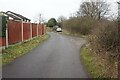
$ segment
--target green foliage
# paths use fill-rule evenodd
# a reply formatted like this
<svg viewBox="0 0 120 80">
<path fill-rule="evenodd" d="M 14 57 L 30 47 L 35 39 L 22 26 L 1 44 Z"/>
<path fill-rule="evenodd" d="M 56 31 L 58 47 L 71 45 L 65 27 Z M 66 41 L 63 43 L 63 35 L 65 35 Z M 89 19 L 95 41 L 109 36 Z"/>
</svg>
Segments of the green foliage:
<svg viewBox="0 0 120 80">
<path fill-rule="evenodd" d="M 100 72 L 98 68 L 98 65 L 97 67 L 95 63 L 96 63 L 95 57 L 93 56 L 92 55 L 90 52 L 89 48 L 88 50 L 86 46 L 85 46 L 81 48 L 80 54 L 82 58 L 83 59 L 86 66 L 88 70 L 93 78 L 99 78 L 100 76 Z M 94 65 L 94 66 L 93 67 L 93 65 Z"/>
<path fill-rule="evenodd" d="M 55 18 L 51 18 L 48 22 L 47 25 L 48 27 L 52 27 L 58 24 L 57 23 L 57 22 Z"/>
<path fill-rule="evenodd" d="M 6 16 L 1 16 L 2 17 L 2 27 L 0 27 L 0 30 L 2 30 L 2 34 L 0 34 L 0 37 L 5 37 L 6 36 L 6 32 L 5 32 L 6 30 L 7 17 Z M 2 28 L 2 29 L 1 29 Z"/>
</svg>

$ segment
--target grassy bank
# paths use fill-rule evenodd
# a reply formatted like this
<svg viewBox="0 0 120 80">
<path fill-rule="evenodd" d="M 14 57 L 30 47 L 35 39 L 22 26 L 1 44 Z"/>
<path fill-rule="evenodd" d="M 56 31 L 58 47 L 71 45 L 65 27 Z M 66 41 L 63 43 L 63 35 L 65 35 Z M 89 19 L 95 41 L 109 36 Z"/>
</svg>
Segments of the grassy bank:
<svg viewBox="0 0 120 80">
<path fill-rule="evenodd" d="M 97 54 L 95 54 L 90 50 L 89 45 L 85 45 L 81 48 L 80 55 L 81 56 L 86 67 L 88 71 L 88 73 L 89 71 L 93 79 L 94 78 L 117 78 L 117 76 L 114 64 L 113 65 L 114 61 L 112 62 L 110 62 L 106 59 L 105 59 L 99 55 Z M 112 66 L 112 70 L 111 68 Z"/>
<path fill-rule="evenodd" d="M 38 38 L 34 38 L 34 39 L 23 43 L 19 45 L 10 46 L 10 47 L 2 51 L 4 52 L 1 54 L 3 54 L 2 57 L 2 65 L 5 65 L 11 62 L 15 59 L 19 57 L 24 55 L 30 51 L 34 48 L 38 46 L 39 44 L 45 40 L 46 40 L 51 36 L 47 34 L 46 35 L 37 37 Z"/>
</svg>

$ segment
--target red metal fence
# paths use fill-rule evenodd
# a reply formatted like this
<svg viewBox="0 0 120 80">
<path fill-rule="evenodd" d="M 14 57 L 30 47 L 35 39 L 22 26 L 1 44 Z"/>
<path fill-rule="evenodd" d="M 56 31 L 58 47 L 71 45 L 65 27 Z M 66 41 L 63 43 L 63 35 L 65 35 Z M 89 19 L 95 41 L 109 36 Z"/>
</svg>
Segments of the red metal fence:
<svg viewBox="0 0 120 80">
<path fill-rule="evenodd" d="M 39 24 L 27 22 L 17 21 L 9 20 L 7 24 L 8 26 L 8 45 L 14 44 L 20 42 L 31 39 L 33 37 L 35 37 L 39 35 L 43 35 L 45 32 L 46 31 L 42 29 L 46 29 L 43 27 L 46 27 L 42 24 Z M 1 39 L 0 37 L 0 48 L 2 46 L 6 46 L 6 37 L 2 37 Z"/>
</svg>

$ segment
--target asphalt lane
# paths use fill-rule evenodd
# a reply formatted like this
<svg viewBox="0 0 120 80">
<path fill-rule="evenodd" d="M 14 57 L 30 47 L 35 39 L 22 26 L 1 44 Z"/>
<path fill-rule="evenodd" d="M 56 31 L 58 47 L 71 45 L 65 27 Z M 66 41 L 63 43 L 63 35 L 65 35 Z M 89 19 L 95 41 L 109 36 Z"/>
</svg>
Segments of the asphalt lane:
<svg viewBox="0 0 120 80">
<path fill-rule="evenodd" d="M 2 74 L 3 78 L 89 78 L 89 77 L 88 73 L 84 67 L 83 63 L 81 62 L 79 50 L 80 48 L 85 42 L 82 38 L 73 37 L 61 35 L 57 33 L 51 32 L 50 31 L 51 38 L 46 41 L 42 43 L 36 48 L 32 50 L 32 51 L 21 57 L 17 59 L 11 63 L 3 67 L 3 71 Z"/>
</svg>

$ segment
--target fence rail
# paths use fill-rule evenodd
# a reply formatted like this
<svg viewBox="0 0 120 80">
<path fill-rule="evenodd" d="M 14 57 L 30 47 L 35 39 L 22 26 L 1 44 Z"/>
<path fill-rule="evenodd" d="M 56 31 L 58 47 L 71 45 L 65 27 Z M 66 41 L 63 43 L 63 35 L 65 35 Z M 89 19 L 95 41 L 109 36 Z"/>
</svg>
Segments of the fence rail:
<svg viewBox="0 0 120 80">
<path fill-rule="evenodd" d="M 0 47 L 8 47 L 8 45 L 16 44 L 17 43 L 28 40 L 33 39 L 31 38 L 36 37 L 40 35 L 44 35 L 46 31 L 45 30 L 45 26 L 42 24 L 40 24 L 27 22 L 18 21 L 10 20 L 7 22 L 6 35 L 5 37 L 1 37 L 0 40 Z"/>
</svg>

